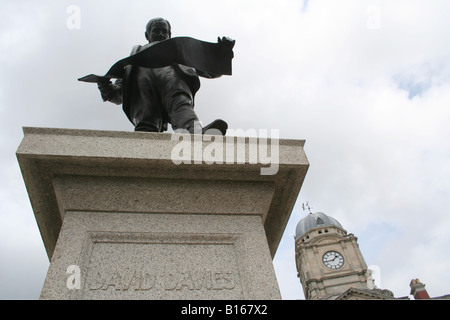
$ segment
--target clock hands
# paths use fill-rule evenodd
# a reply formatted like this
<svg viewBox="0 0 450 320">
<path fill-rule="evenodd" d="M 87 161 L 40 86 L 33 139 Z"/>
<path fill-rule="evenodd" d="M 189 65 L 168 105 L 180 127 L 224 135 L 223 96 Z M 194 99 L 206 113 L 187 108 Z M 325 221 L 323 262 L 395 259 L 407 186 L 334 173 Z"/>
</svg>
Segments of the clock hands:
<svg viewBox="0 0 450 320">
<path fill-rule="evenodd" d="M 339 252 L 331 251 L 329 251 L 325 253 L 322 259 L 322 260 L 325 265 L 326 266 L 331 269 L 337 269 L 341 268 L 344 262 L 344 260 L 342 256 Z"/>
<path fill-rule="evenodd" d="M 326 262 L 331 262 L 335 260 L 337 257 L 338 259 L 338 255 L 334 255 L 334 258 L 332 259 L 327 259 Z"/>
</svg>

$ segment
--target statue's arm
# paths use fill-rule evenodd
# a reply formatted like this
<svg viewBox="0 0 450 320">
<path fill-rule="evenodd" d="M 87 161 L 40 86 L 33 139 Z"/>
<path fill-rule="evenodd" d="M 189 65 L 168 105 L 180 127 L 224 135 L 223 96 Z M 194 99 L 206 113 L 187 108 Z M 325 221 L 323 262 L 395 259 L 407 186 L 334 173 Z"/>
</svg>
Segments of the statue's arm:
<svg viewBox="0 0 450 320">
<path fill-rule="evenodd" d="M 118 79 L 113 83 L 108 79 L 103 79 L 97 82 L 103 101 L 108 101 L 119 105 L 123 103 L 123 98 L 122 79 Z M 143 47 L 139 45 L 133 47 L 130 55 L 133 55 L 139 52 Z"/>
<path fill-rule="evenodd" d="M 122 96 L 122 80 L 118 79 L 113 83 L 108 79 L 104 80 L 97 83 L 102 97 L 103 101 L 109 101 L 116 104 L 120 105 L 123 101 Z"/>
</svg>

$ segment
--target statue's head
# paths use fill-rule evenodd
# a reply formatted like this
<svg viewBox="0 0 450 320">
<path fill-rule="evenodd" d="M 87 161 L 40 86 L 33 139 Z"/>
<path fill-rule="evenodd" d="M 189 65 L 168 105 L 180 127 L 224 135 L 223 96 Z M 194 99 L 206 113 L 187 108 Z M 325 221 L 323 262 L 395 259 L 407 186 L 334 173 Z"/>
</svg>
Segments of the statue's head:
<svg viewBox="0 0 450 320">
<path fill-rule="evenodd" d="M 167 40 L 167 39 L 171 38 L 171 27 L 170 22 L 162 18 L 154 18 L 149 21 L 146 26 L 145 36 L 148 41 L 150 42 Z"/>
</svg>

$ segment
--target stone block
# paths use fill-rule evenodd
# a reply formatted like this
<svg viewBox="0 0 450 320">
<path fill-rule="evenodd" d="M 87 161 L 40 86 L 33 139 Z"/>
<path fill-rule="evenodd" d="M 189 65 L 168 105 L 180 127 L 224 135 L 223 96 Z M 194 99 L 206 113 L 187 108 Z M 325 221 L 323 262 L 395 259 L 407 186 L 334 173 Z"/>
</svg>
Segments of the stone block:
<svg viewBox="0 0 450 320">
<path fill-rule="evenodd" d="M 257 139 L 230 137 L 223 140 L 208 136 L 39 128 L 24 128 L 24 139 L 16 152 L 39 229 L 48 255 L 51 262 L 41 295 L 41 299 L 280 299 L 280 294 L 271 260 L 274 256 L 308 168 L 308 162 L 303 150 L 304 141 L 264 139 L 263 143 Z M 251 151 L 267 147 L 276 145 L 271 162 L 255 160 Z M 182 143 L 191 143 L 192 149 L 184 149 L 183 160 L 189 152 L 194 161 L 181 163 L 174 161 L 174 150 L 178 150 Z M 262 174 L 262 169 L 275 166 L 274 174 Z"/>
</svg>

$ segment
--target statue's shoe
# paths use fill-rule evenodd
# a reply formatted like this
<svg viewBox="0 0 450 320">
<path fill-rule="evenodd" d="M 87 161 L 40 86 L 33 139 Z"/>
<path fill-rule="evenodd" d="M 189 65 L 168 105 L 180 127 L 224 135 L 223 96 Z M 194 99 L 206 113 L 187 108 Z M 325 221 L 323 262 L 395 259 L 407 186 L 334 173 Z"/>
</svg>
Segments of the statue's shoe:
<svg viewBox="0 0 450 320">
<path fill-rule="evenodd" d="M 228 128 L 228 124 L 224 121 L 220 119 L 217 119 L 212 122 L 206 126 L 202 128 L 202 134 L 217 135 L 225 135 Z"/>
</svg>

